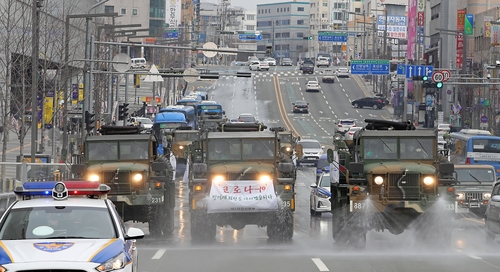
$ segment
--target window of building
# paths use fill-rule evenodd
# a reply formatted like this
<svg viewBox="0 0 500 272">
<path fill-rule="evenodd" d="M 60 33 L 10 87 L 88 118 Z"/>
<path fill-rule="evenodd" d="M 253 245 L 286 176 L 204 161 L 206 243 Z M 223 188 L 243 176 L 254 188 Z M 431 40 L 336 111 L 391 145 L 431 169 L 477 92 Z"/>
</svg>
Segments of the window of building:
<svg viewBox="0 0 500 272">
<path fill-rule="evenodd" d="M 281 33 L 275 33 L 275 38 L 281 38 Z"/>
<path fill-rule="evenodd" d="M 289 32 L 285 32 L 283 33 L 282 34 L 282 38 L 289 38 L 290 37 L 290 33 Z"/>
<path fill-rule="evenodd" d="M 278 13 L 279 12 L 279 8 L 278 7 L 276 12 Z"/>
<path fill-rule="evenodd" d="M 290 25 L 290 20 L 288 19 L 286 20 L 282 20 L 282 24 L 285 25 Z"/>
<path fill-rule="evenodd" d="M 253 25 L 247 25 L 246 28 L 246 30 L 253 30 L 251 31 L 255 30 L 255 26 Z"/>
<path fill-rule="evenodd" d="M 305 35 L 301 32 L 297 32 L 296 35 L 297 38 L 303 38 L 304 36 Z"/>
<path fill-rule="evenodd" d="M 297 25 L 304 25 L 304 20 L 297 20 Z"/>
<path fill-rule="evenodd" d="M 321 18 L 326 18 L 329 16 L 327 14 L 323 13 L 322 15 L 321 13 Z"/>
<path fill-rule="evenodd" d="M 328 2 L 323 2 L 322 5 L 324 7 L 328 7 Z"/>
<path fill-rule="evenodd" d="M 321 29 L 324 30 L 328 29 L 328 25 L 323 25 L 322 24 Z"/>
<path fill-rule="evenodd" d="M 261 22 L 257 22 L 257 27 L 264 27 L 271 26 L 271 21 L 259 21 Z"/>
<path fill-rule="evenodd" d="M 255 20 L 255 15 L 246 15 L 246 19 L 249 20 Z"/>
<path fill-rule="evenodd" d="M 260 10 L 258 10 L 258 14 L 260 14 Z"/>
<path fill-rule="evenodd" d="M 271 13 L 270 10 L 271 9 L 268 9 L 268 13 Z"/>
<path fill-rule="evenodd" d="M 133 8 L 132 11 L 132 15 L 138 15 L 138 9 L 137 8 Z"/>
<path fill-rule="evenodd" d="M 346 3 L 334 3 L 334 9 L 346 9 Z"/>
<path fill-rule="evenodd" d="M 344 19 L 342 15 L 344 15 L 340 12 L 334 12 L 333 15 L 334 20 L 342 20 Z"/>
<path fill-rule="evenodd" d="M 120 14 L 122 15 L 126 15 L 127 13 L 127 12 L 126 8 L 121 8 Z"/>
<path fill-rule="evenodd" d="M 271 38 L 270 34 L 262 34 L 263 39 L 270 39 Z"/>
<path fill-rule="evenodd" d="M 290 48 L 289 44 L 284 44 L 281 46 L 281 50 L 290 50 Z"/>
<path fill-rule="evenodd" d="M 301 45 L 297 45 L 296 48 L 296 50 L 302 50 L 303 48 L 303 46 Z"/>
<path fill-rule="evenodd" d="M 274 49 L 277 50 L 281 50 L 281 45 L 278 44 L 277 46 L 276 44 Z"/>
<path fill-rule="evenodd" d="M 431 8 L 431 20 L 433 20 L 439 18 L 440 8 L 441 10 L 440 4 L 437 5 Z"/>
<path fill-rule="evenodd" d="M 105 13 L 114 13 L 114 6 L 105 6 Z"/>
<path fill-rule="evenodd" d="M 287 12 L 291 11 L 290 10 L 289 6 L 288 8 L 287 6 Z"/>
<path fill-rule="evenodd" d="M 361 13 L 361 8 L 355 8 L 355 13 Z"/>
<path fill-rule="evenodd" d="M 297 11 L 304 11 L 304 7 L 297 7 Z"/>
</svg>

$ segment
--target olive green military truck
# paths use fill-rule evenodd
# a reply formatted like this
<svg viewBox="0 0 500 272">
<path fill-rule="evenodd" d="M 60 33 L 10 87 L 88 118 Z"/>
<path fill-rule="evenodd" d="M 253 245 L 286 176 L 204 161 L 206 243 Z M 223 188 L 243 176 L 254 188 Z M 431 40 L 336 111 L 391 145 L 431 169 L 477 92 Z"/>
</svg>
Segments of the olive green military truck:
<svg viewBox="0 0 500 272">
<path fill-rule="evenodd" d="M 270 239 L 281 240 L 290 240 L 293 236 L 293 213 L 295 209 L 295 191 L 296 169 L 292 161 L 293 148 L 295 139 L 292 134 L 281 129 L 272 129 L 268 131 L 262 131 L 266 128 L 263 124 L 247 123 L 223 123 L 218 128 L 218 132 L 201 132 L 199 139 L 190 139 L 194 141 L 190 148 L 189 185 L 189 196 L 191 219 L 191 236 L 194 241 L 207 241 L 215 238 L 217 226 L 230 226 L 235 229 L 239 230 L 250 224 L 257 225 L 262 227 L 267 226 L 267 234 Z M 176 131 L 174 137 L 182 138 L 192 136 L 189 131 Z"/>
<path fill-rule="evenodd" d="M 139 128 L 135 126 L 102 126 L 100 130 L 102 135 L 88 136 L 83 145 L 81 155 L 81 163 L 73 165 L 72 171 L 87 180 L 104 184 L 110 186 L 111 190 L 108 196 L 116 206 L 118 212 L 124 221 L 148 222 L 150 234 L 155 236 L 172 234 L 174 227 L 175 185 L 173 181 L 173 170 L 169 160 L 157 153 L 158 142 L 155 136 L 151 134 L 139 134 Z"/>
<path fill-rule="evenodd" d="M 432 130 L 416 130 L 411 123 L 366 119 L 366 128 L 354 134 L 354 139 L 348 146 L 349 154 L 340 160 L 347 166 L 343 170 L 338 182 L 331 183 L 332 226 L 332 236 L 337 243 L 363 248 L 366 244 L 366 233 L 371 230 L 382 231 L 386 230 L 397 235 L 408 229 L 414 229 L 417 240 L 445 246 L 451 242 L 451 223 L 455 210 L 455 197 L 453 173 L 454 169 L 453 164 L 440 161 L 437 154 L 437 133 Z M 328 150 L 329 160 L 331 160 L 333 150 Z"/>
</svg>

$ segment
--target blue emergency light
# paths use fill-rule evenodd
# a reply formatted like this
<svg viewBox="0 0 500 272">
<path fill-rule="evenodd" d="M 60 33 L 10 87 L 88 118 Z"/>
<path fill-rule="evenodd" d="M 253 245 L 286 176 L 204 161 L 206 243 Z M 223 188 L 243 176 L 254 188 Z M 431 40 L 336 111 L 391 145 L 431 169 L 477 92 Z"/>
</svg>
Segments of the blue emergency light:
<svg viewBox="0 0 500 272">
<path fill-rule="evenodd" d="M 14 189 L 14 193 L 19 196 L 47 196 L 52 195 L 53 198 L 57 200 L 63 200 L 67 198 L 71 195 L 79 195 L 96 196 L 101 197 L 106 195 L 110 191 L 110 187 L 104 184 L 101 184 L 97 182 L 83 181 L 77 180 L 79 181 L 54 181 L 32 182 L 26 182 L 21 186 L 19 186 Z"/>
</svg>

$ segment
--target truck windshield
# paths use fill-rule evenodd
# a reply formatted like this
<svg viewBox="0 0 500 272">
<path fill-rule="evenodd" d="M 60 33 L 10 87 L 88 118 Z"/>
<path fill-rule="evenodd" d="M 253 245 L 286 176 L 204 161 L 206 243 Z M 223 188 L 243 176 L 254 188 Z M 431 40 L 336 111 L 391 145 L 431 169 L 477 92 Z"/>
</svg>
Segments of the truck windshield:
<svg viewBox="0 0 500 272">
<path fill-rule="evenodd" d="M 255 140 L 243 140 L 243 158 L 246 159 L 274 159 L 274 140 Z"/>
<path fill-rule="evenodd" d="M 418 138 L 400 138 L 400 159 L 434 159 L 433 151 L 434 143 L 434 138 Z"/>
<path fill-rule="evenodd" d="M 114 141 L 105 142 L 101 141 L 103 142 L 89 142 L 88 145 L 88 160 L 92 161 L 101 160 L 118 160 L 118 142 Z"/>
<path fill-rule="evenodd" d="M 456 168 L 455 171 L 454 176 L 459 183 L 480 183 L 485 182 L 489 184 L 490 184 L 495 181 L 495 177 L 496 177 L 495 173 L 493 169 L 475 168 Z"/>
</svg>

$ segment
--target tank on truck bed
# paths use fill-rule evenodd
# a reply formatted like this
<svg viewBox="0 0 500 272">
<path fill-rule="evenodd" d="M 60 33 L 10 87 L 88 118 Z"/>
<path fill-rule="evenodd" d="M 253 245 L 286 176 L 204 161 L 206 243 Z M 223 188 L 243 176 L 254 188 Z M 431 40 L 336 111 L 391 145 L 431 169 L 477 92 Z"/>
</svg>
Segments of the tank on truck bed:
<svg viewBox="0 0 500 272">
<path fill-rule="evenodd" d="M 72 166 L 72 172 L 87 180 L 101 183 L 110 186 L 111 190 L 108 196 L 116 206 L 116 209 L 124 221 L 148 222 L 150 234 L 154 236 L 167 235 L 172 234 L 174 227 L 175 185 L 173 181 L 173 170 L 169 160 L 157 153 L 158 142 L 154 134 L 137 134 L 141 130 L 135 126 L 102 126 L 100 130 L 102 135 L 88 136 L 84 142 L 80 156 L 81 163 Z"/>
<path fill-rule="evenodd" d="M 290 240 L 293 236 L 293 212 L 295 208 L 295 191 L 296 169 L 292 162 L 293 147 L 295 139 L 292 134 L 281 129 L 271 129 L 265 132 L 263 124 L 241 123 L 223 123 L 219 128 L 219 132 L 203 132 L 200 137 L 190 148 L 189 186 L 190 190 L 189 195 L 191 218 L 191 239 L 199 241 L 215 239 L 217 226 L 229 226 L 239 230 L 250 224 L 261 226 L 267 226 L 267 234 L 271 239 L 282 240 Z"/>
<path fill-rule="evenodd" d="M 337 183 L 331 183 L 332 225 L 332 236 L 336 242 L 361 248 L 366 245 L 366 233 L 371 230 L 382 231 L 386 230 L 397 235 L 410 228 L 415 230 L 416 239 L 428 245 L 445 247 L 451 243 L 451 224 L 455 211 L 455 180 L 453 176 L 454 169 L 453 164 L 440 161 L 437 151 L 437 133 L 432 130 L 418 130 L 409 122 L 395 122 L 383 120 L 366 119 L 366 128 L 354 135 L 354 139 L 348 147 L 349 151 L 347 159 L 348 176 Z"/>
</svg>

